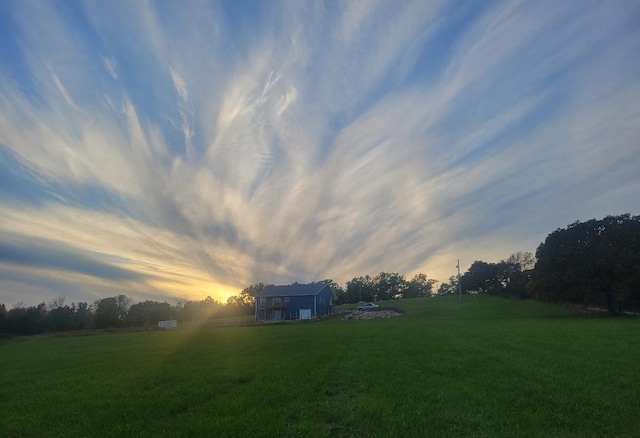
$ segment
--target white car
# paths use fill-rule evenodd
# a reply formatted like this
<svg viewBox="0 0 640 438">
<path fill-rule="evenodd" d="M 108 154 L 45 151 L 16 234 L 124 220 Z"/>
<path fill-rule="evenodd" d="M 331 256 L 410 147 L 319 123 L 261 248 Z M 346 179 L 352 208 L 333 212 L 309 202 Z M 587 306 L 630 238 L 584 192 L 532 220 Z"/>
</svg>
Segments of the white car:
<svg viewBox="0 0 640 438">
<path fill-rule="evenodd" d="M 357 308 L 359 311 L 363 311 L 372 310 L 379 308 L 380 306 L 370 302 L 368 303 L 363 304 L 365 305 L 360 306 Z"/>
</svg>

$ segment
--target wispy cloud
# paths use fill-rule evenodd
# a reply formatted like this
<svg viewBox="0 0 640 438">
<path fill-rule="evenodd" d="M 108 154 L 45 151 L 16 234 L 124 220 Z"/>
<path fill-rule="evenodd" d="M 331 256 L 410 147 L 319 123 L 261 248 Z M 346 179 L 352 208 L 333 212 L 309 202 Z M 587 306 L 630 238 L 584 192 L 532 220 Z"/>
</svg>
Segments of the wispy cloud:
<svg viewBox="0 0 640 438">
<path fill-rule="evenodd" d="M 105 68 L 112 78 L 117 80 L 118 79 L 117 68 L 116 63 L 113 58 L 110 58 L 105 56 L 101 56 L 101 58 Z"/>
<path fill-rule="evenodd" d="M 12 275 L 2 279 L 3 301 L 45 301 L 68 285 L 74 299 L 124 291 L 135 298 L 189 295 L 222 297 L 254 282 L 308 281 L 328 277 L 341 281 L 383 270 L 411 273 L 421 271 L 445 281 L 460 257 L 463 267 L 476 259 L 497 260 L 519 250 L 534 250 L 549 232 L 574 220 L 637 210 L 640 100 L 640 32 L 633 19 L 640 10 L 632 5 L 537 2 L 352 2 L 338 3 L 283 2 L 269 9 L 258 3 L 252 15 L 235 3 L 85 3 L 57 9 L 47 4 L 13 2 L 4 6 L 0 38 L 13 48 L 0 58 L 0 173 L 0 216 L 1 243 L 0 270 Z"/>
</svg>

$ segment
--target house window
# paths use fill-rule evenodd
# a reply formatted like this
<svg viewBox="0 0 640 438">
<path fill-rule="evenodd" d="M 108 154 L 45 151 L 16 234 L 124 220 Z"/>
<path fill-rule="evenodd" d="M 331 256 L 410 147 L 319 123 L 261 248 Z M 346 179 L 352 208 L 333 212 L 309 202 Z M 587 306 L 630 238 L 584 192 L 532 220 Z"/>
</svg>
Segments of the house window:
<svg viewBox="0 0 640 438">
<path fill-rule="evenodd" d="M 261 306 L 264 305 L 265 301 L 265 297 L 260 297 L 259 299 L 259 303 Z"/>
<path fill-rule="evenodd" d="M 286 297 L 284 298 L 285 302 L 289 302 L 289 297 Z"/>
</svg>

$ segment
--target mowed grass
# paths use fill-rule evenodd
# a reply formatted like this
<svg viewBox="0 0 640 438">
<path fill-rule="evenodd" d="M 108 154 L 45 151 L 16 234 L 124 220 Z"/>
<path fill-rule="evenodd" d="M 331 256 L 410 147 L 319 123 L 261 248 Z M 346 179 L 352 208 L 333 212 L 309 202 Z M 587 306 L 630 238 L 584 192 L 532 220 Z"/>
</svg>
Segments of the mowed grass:
<svg viewBox="0 0 640 438">
<path fill-rule="evenodd" d="M 403 317 L 381 320 L 344 321 L 335 319 L 312 323 L 174 330 L 12 341 L 0 344 L 0 437 L 25 436 L 217 436 L 376 436 L 495 437 L 502 436 L 587 437 L 591 436 L 640 437 L 640 320 L 636 318 L 576 318 L 558 306 L 472 295 L 459 303 L 455 296 L 393 302 L 406 311 Z"/>
</svg>

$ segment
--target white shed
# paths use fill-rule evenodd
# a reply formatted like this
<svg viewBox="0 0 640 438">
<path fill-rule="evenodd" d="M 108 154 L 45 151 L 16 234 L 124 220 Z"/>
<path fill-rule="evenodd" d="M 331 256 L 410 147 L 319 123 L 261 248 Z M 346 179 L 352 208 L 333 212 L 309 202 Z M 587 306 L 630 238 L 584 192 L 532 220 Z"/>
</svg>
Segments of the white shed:
<svg viewBox="0 0 640 438">
<path fill-rule="evenodd" d="M 163 321 L 159 321 L 158 324 L 158 328 L 161 329 L 170 329 L 177 328 L 177 320 L 167 320 Z"/>
</svg>

